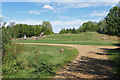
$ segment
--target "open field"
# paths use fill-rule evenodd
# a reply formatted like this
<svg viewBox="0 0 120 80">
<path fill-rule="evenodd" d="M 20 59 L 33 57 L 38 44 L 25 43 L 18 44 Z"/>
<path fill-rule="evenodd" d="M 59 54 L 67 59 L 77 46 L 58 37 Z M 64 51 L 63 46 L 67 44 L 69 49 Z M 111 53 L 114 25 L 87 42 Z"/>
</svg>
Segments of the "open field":
<svg viewBox="0 0 120 80">
<path fill-rule="evenodd" d="M 50 45 L 65 46 L 69 46 L 75 48 L 79 51 L 79 54 L 76 59 L 71 62 L 66 66 L 61 67 L 57 72 L 55 76 L 52 78 L 77 78 L 82 80 L 83 78 L 83 80 L 87 78 L 87 80 L 89 79 L 96 80 L 98 79 L 103 80 L 107 78 L 112 78 L 114 77 L 112 68 L 111 67 L 111 59 L 110 61 L 108 56 L 107 56 L 108 54 L 106 53 L 106 49 L 114 49 L 118 47 L 114 46 L 100 46 L 84 45 L 78 45 L 62 44 L 56 44 L 40 43 L 20 43 L 23 44 L 28 44 L 32 45 L 30 44 L 35 45 L 33 44 L 40 45 Z"/>
<path fill-rule="evenodd" d="M 35 38 L 29 38 L 26 40 L 21 39 L 19 40 L 13 40 L 14 43 L 18 43 L 25 44 L 25 45 L 27 48 L 20 56 L 22 57 L 23 63 L 25 66 L 26 67 L 22 70 L 18 71 L 17 75 L 11 76 L 14 77 L 28 77 L 32 76 L 34 78 L 38 78 L 36 77 L 42 78 L 40 77 L 45 78 L 54 76 L 54 78 L 68 77 L 71 78 L 88 78 L 89 75 L 89 78 L 109 78 L 113 77 L 113 75 L 112 70 L 110 66 L 111 62 L 109 59 L 108 54 L 104 53 L 105 50 L 101 49 L 103 48 L 107 48 L 109 49 L 114 48 L 118 48 L 114 45 L 118 43 L 118 37 L 114 36 L 109 36 L 101 34 L 99 34 L 95 32 L 87 32 L 89 33 L 73 34 L 62 34 L 46 35 L 36 41 Z M 64 53 L 61 54 L 60 50 L 63 46 L 64 50 Z M 23 73 L 28 74 L 23 76 L 18 74 L 24 74 Z M 70 64 L 64 67 L 64 65 L 68 64 L 68 63 Z M 79 54 L 78 56 L 78 52 L 79 50 Z M 74 74 L 71 76 L 69 75 Z M 65 47 L 68 46 L 70 47 Z M 77 49 L 72 49 L 75 48 Z M 55 72 L 58 71 L 57 73 Z"/>
<path fill-rule="evenodd" d="M 70 44 L 85 45 L 103 45 L 110 46 L 114 45 L 118 43 L 118 37 L 114 36 L 109 36 L 101 34 L 99 34 L 95 32 L 86 32 L 88 33 L 74 34 L 57 34 L 44 36 L 41 38 L 37 40 L 36 40 L 33 38 L 29 38 L 26 40 L 22 40 L 24 39 L 15 41 L 12 42 L 19 43 L 51 43 L 66 44 Z"/>
<path fill-rule="evenodd" d="M 56 71 L 57 70 L 62 66 L 66 65 L 69 62 L 76 58 L 78 54 L 78 50 L 70 47 L 57 46 L 41 45 L 24 45 L 25 51 L 24 49 L 21 53 L 17 54 L 16 55 L 16 59 L 12 58 L 12 60 L 7 60 L 9 62 L 6 62 L 6 60 L 7 56 L 10 56 L 8 55 L 7 54 L 6 58 L 3 59 L 3 73 L 4 78 L 45 78 L 50 77 L 54 75 Z M 61 48 L 65 49 L 64 50 L 64 52 L 60 52 Z M 15 54 L 14 55 L 15 57 Z M 5 59 L 5 62 L 4 60 Z"/>
</svg>

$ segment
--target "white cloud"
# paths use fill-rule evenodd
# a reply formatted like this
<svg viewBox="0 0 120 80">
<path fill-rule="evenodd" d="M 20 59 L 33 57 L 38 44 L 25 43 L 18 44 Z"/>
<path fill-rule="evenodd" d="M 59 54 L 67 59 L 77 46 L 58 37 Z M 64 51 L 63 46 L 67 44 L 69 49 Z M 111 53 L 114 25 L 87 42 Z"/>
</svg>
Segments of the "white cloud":
<svg viewBox="0 0 120 80">
<path fill-rule="evenodd" d="M 81 8 L 94 7 L 102 7 L 111 6 L 109 7 L 114 6 L 118 3 L 112 2 L 114 3 L 108 2 L 57 2 L 59 3 L 54 3 L 53 5 L 56 9 L 55 8 L 54 13 L 62 13 L 68 11 L 67 9 L 70 8 Z"/>
<path fill-rule="evenodd" d="M 52 6 L 48 5 L 44 5 L 43 8 L 48 9 L 54 10 L 54 8 Z"/>
<path fill-rule="evenodd" d="M 0 19 L 1 18 L 4 16 L 0 15 Z"/>
<path fill-rule="evenodd" d="M 0 14 L 0 18 L 10 18 L 5 16 L 4 16 Z"/>
<path fill-rule="evenodd" d="M 34 25 L 39 24 L 37 25 L 42 24 L 42 21 L 38 20 L 35 20 L 27 19 L 25 20 L 11 20 L 8 22 L 15 22 L 17 24 L 21 24 L 19 23 L 23 24 Z"/>
<path fill-rule="evenodd" d="M 70 21 L 51 21 L 52 25 L 55 26 L 63 27 L 68 28 L 78 26 L 79 26 L 85 21 L 79 20 L 74 20 Z"/>
<path fill-rule="evenodd" d="M 117 5 L 114 4 L 110 7 L 115 7 Z"/>
<path fill-rule="evenodd" d="M 108 6 L 112 6 L 118 4 L 118 2 L 112 2 L 108 1 L 106 2 L 98 1 L 94 1 L 90 2 L 92 1 L 84 2 L 85 1 L 81 2 L 77 1 L 79 2 L 63 2 L 65 1 L 61 2 L 57 1 L 59 2 L 52 3 L 51 5 L 59 9 L 59 8 L 63 9 L 70 8 L 78 8 L 91 7 L 95 7 Z M 40 6 L 42 4 L 46 5 L 50 5 L 50 2 L 39 2 L 34 4 L 37 6 Z"/>
<path fill-rule="evenodd" d="M 39 14 L 37 15 L 41 14 L 37 11 L 29 11 L 30 14 Z"/>
<path fill-rule="evenodd" d="M 49 10 L 40 10 L 41 12 L 45 12 Z"/>
<path fill-rule="evenodd" d="M 94 12 L 89 15 L 93 17 L 94 16 L 105 16 L 109 13 L 106 11 L 99 12 L 97 11 L 92 11 Z"/>
<path fill-rule="evenodd" d="M 63 28 L 73 28 L 73 27 L 77 29 L 77 27 L 78 29 L 80 25 L 81 26 L 83 22 L 87 22 L 86 21 L 80 20 L 73 20 L 71 21 L 51 21 L 51 23 L 53 27 L 54 32 L 58 32 L 57 33 Z"/>
<path fill-rule="evenodd" d="M 116 5 L 117 3 L 112 2 L 114 3 L 108 2 L 83 2 L 79 3 L 81 2 L 75 3 L 77 2 L 73 3 L 72 2 L 68 3 L 64 3 L 62 4 L 66 6 L 63 7 L 68 8 L 79 8 L 92 7 L 96 7 L 109 6 Z"/>
</svg>

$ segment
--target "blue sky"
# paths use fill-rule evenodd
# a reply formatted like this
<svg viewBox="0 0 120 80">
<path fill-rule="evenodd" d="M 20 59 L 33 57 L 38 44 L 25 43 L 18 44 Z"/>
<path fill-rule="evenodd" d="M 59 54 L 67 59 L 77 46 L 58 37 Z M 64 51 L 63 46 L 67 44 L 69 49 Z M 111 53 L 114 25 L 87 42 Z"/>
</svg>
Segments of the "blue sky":
<svg viewBox="0 0 120 80">
<path fill-rule="evenodd" d="M 3 21 L 9 22 L 22 23 L 34 25 L 37 24 L 42 24 L 43 21 L 48 21 L 52 24 L 53 30 L 56 34 L 58 32 L 63 28 L 73 28 L 73 27 L 77 29 L 78 28 L 82 25 L 83 22 L 91 21 L 98 22 L 105 17 L 108 13 L 109 9 L 110 9 L 116 5 L 118 4 L 115 2 L 2 2 L 2 14 L 0 16 L 1 17 L 3 18 Z"/>
</svg>

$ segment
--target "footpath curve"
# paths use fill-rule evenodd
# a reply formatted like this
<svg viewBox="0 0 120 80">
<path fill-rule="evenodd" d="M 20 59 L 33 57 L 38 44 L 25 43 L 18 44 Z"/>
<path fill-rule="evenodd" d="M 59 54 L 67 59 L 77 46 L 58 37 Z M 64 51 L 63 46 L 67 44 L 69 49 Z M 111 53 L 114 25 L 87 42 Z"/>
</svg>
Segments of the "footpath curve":
<svg viewBox="0 0 120 80">
<path fill-rule="evenodd" d="M 94 79 L 98 78 L 102 79 L 103 78 L 110 78 L 114 75 L 112 74 L 113 72 L 110 66 L 110 61 L 107 55 L 109 55 L 104 51 L 111 49 L 119 48 L 116 46 L 101 46 L 85 45 L 79 45 L 63 44 L 57 44 L 41 43 L 19 43 L 22 44 L 29 44 L 44 45 L 54 45 L 63 46 L 67 46 L 75 48 L 79 51 L 79 54 L 76 59 L 71 62 L 67 65 L 59 69 L 56 74 L 53 78 L 82 78 L 80 79 L 90 78 Z"/>
</svg>

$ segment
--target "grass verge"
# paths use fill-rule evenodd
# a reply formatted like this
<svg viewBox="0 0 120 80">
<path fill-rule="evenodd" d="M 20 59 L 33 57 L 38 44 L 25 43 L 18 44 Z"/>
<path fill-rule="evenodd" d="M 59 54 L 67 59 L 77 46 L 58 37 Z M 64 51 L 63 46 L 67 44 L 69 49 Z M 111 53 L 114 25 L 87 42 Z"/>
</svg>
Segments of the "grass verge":
<svg viewBox="0 0 120 80">
<path fill-rule="evenodd" d="M 113 79 L 118 80 L 120 79 L 120 48 L 115 48 L 117 49 L 111 49 L 107 51 L 109 56 L 113 63 L 111 64 L 114 71 L 114 76 L 115 78 Z"/>
</svg>

